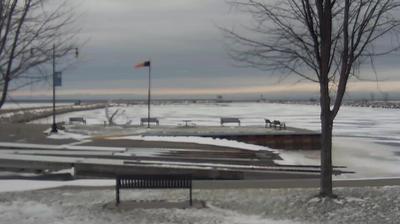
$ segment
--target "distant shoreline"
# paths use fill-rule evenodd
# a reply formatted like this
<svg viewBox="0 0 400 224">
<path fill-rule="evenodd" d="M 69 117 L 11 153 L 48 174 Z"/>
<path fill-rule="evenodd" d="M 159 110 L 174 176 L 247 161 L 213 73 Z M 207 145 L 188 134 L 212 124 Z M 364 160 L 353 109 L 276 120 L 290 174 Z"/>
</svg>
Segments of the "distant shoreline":
<svg viewBox="0 0 400 224">
<path fill-rule="evenodd" d="M 289 104 L 312 105 L 318 106 L 319 102 L 316 100 L 228 100 L 206 99 L 154 99 L 151 103 L 155 105 L 162 104 L 187 104 L 216 103 L 214 104 L 223 103 L 266 103 Z M 377 108 L 396 109 L 400 109 L 400 100 L 393 100 L 388 101 L 376 100 L 346 100 L 343 102 L 343 106 L 360 107 Z M 120 99 L 112 100 L 84 100 L 63 99 L 56 101 L 59 103 L 74 103 L 78 102 L 83 103 L 102 103 L 125 104 L 138 105 L 147 104 L 147 100 L 124 100 Z M 49 100 L 17 100 L 19 101 L 7 102 L 5 104 L 24 104 L 47 103 L 51 104 Z"/>
</svg>

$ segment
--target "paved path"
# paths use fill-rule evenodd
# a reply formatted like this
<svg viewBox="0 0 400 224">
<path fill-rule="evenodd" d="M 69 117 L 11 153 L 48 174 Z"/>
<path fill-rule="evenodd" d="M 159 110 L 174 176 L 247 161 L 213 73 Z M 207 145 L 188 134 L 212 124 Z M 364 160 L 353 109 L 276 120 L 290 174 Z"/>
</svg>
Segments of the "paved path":
<svg viewBox="0 0 400 224">
<path fill-rule="evenodd" d="M 193 186 L 200 189 L 229 189 L 252 188 L 319 188 L 319 179 L 304 179 L 282 179 L 260 180 L 229 180 L 207 181 L 194 181 Z M 355 187 L 378 186 L 400 186 L 400 177 L 396 178 L 377 178 L 355 179 L 338 179 L 333 181 L 334 187 Z"/>
</svg>

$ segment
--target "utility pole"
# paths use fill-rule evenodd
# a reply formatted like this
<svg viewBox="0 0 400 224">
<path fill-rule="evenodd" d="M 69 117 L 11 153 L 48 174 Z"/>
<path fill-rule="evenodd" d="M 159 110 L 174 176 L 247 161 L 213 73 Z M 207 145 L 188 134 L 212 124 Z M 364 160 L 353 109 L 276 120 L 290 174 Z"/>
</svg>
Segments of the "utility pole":
<svg viewBox="0 0 400 224">
<path fill-rule="evenodd" d="M 56 121 L 56 112 L 55 103 L 56 105 L 55 98 L 55 76 L 56 70 L 55 53 L 55 44 L 53 44 L 52 55 L 53 66 L 52 67 L 52 79 L 53 97 L 53 121 L 51 129 L 51 133 L 57 133 L 58 131 Z"/>
<path fill-rule="evenodd" d="M 150 59 L 147 61 L 145 61 L 134 66 L 136 68 L 148 67 L 148 72 L 149 70 L 148 77 L 148 99 L 147 101 L 148 107 L 147 126 L 147 128 L 150 128 L 150 117 L 151 93 L 151 61 Z"/>
<path fill-rule="evenodd" d="M 149 62 L 149 75 L 148 80 L 149 78 L 148 83 L 148 122 L 147 127 L 150 128 L 150 113 L 151 97 L 151 63 L 149 59 L 150 64 Z"/>
<path fill-rule="evenodd" d="M 55 42 L 52 47 L 52 85 L 53 95 L 52 104 L 53 102 L 52 111 L 52 118 L 51 133 L 57 133 L 58 131 L 57 125 L 56 122 L 56 86 L 61 86 L 62 81 L 61 80 L 61 72 L 56 72 L 56 47 Z M 32 48 L 31 51 L 31 56 L 33 56 L 35 51 L 36 50 L 40 52 L 45 55 L 49 56 L 47 51 L 45 51 L 40 48 Z M 75 49 L 75 57 L 78 58 L 79 52 L 78 53 L 78 48 L 73 48 L 69 50 Z"/>
</svg>

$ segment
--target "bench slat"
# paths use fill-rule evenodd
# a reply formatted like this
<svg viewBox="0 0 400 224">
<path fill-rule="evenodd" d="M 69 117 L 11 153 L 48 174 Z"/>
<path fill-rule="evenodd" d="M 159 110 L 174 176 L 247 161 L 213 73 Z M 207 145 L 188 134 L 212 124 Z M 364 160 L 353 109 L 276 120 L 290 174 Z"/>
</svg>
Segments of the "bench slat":
<svg viewBox="0 0 400 224">
<path fill-rule="evenodd" d="M 220 117 L 220 122 L 222 126 L 224 123 L 238 123 L 240 127 L 240 123 L 241 123 L 239 118 L 226 117 L 222 117 L 221 119 Z"/>
</svg>

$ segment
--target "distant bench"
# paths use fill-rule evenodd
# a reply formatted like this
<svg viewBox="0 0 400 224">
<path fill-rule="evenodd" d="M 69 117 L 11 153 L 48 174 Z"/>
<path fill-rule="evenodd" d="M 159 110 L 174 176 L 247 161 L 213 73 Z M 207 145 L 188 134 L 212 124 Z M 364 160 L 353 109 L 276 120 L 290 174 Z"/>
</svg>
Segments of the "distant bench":
<svg viewBox="0 0 400 224">
<path fill-rule="evenodd" d="M 120 189 L 189 189 L 189 202 L 192 207 L 192 175 L 124 175 L 122 176 L 116 176 L 116 204 L 119 205 L 120 201 Z"/>
<path fill-rule="evenodd" d="M 220 123 L 222 127 L 224 125 L 222 124 L 229 123 L 237 123 L 240 127 L 241 122 L 240 122 L 239 118 L 224 117 L 220 119 Z"/>
<path fill-rule="evenodd" d="M 285 129 L 286 129 L 286 124 L 283 122 L 277 121 L 279 120 L 274 120 L 271 125 L 271 127 L 282 129 L 282 128 Z"/>
<path fill-rule="evenodd" d="M 285 123 L 278 120 L 271 121 L 268 119 L 264 119 L 265 121 L 265 125 L 266 129 L 268 127 L 272 128 L 271 127 L 276 128 L 283 129 L 281 128 L 286 129 L 286 125 Z"/>
<path fill-rule="evenodd" d="M 266 128 L 269 127 L 271 128 L 272 126 L 272 122 L 268 119 L 264 119 L 265 121 L 265 126 Z"/>
<path fill-rule="evenodd" d="M 140 121 L 140 125 L 142 126 L 147 123 L 155 123 L 158 127 L 159 125 L 159 120 L 156 118 L 141 118 Z"/>
<path fill-rule="evenodd" d="M 81 123 L 86 124 L 86 120 L 82 117 L 70 117 L 69 120 L 69 124 L 71 124 L 77 122 Z"/>
</svg>

